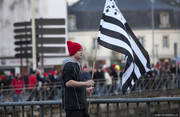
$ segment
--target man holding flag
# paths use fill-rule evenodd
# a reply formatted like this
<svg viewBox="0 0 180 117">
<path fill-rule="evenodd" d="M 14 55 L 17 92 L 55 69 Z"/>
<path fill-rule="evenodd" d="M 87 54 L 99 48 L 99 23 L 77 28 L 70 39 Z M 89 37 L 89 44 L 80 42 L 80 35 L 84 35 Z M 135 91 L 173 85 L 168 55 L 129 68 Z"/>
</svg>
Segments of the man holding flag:
<svg viewBox="0 0 180 117">
<path fill-rule="evenodd" d="M 68 41 L 67 40 L 67 45 L 70 57 L 66 58 L 63 62 L 62 68 L 63 68 L 62 74 L 63 88 L 63 97 L 62 95 L 63 106 L 66 112 L 66 117 L 89 117 L 89 115 L 87 111 L 88 104 L 86 100 L 86 93 L 92 93 L 94 84 L 94 81 L 92 80 L 85 81 L 84 78 L 81 65 L 80 66 L 79 60 L 82 59 L 83 51 L 82 47 L 79 43 Z"/>
</svg>

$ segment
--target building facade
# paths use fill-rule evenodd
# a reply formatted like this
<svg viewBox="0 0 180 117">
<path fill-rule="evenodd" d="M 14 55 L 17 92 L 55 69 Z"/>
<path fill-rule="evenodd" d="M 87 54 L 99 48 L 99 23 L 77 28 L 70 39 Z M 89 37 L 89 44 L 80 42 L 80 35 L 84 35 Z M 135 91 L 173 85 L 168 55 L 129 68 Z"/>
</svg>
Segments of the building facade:
<svg viewBox="0 0 180 117">
<path fill-rule="evenodd" d="M 180 15 L 180 2 L 177 0 L 155 0 L 152 8 L 152 4 L 150 0 L 114 0 L 123 14 L 126 20 L 139 40 L 148 52 L 150 56 L 151 63 L 153 63 L 153 57 L 155 63 L 160 60 L 173 59 L 175 51 L 174 50 L 174 45 L 177 44 L 177 55 L 180 55 L 180 47 L 179 49 L 180 41 L 180 21 L 179 23 Z M 97 53 L 96 64 L 107 64 L 108 66 L 114 63 L 119 63 L 124 62 L 124 55 L 110 50 L 103 47 L 97 44 L 97 40 L 100 21 L 102 14 L 104 8 L 105 0 L 70 0 L 67 2 L 72 3 L 68 8 L 60 7 L 62 4 L 66 4 L 67 1 L 60 0 L 35 0 L 35 18 L 60 18 L 66 16 L 68 13 L 68 39 L 81 43 L 84 49 L 84 58 L 82 63 L 91 66 L 94 59 L 96 47 L 98 48 Z M 31 0 L 26 0 L 22 2 L 21 0 L 13 0 L 9 1 L 5 0 L 1 0 L 0 3 L 0 44 L 0 68 L 10 73 L 9 70 L 12 70 L 16 72 L 20 72 L 20 66 L 21 62 L 19 58 L 14 58 L 15 53 L 14 36 L 14 31 L 13 23 L 21 21 L 29 21 L 31 18 Z M 52 68 L 61 64 L 64 58 L 65 57 L 59 57 L 55 58 L 48 58 L 43 61 L 47 68 Z M 154 11 L 154 47 L 152 41 L 152 11 Z M 22 63 L 24 67 L 29 66 L 30 68 L 33 64 L 31 58 L 26 66 L 27 61 L 23 59 Z M 152 55 L 153 46 L 154 48 L 154 58 Z M 66 56 L 68 56 L 68 53 L 66 49 Z"/>
<path fill-rule="evenodd" d="M 20 73 L 20 69 L 21 63 L 22 61 L 22 66 L 25 71 L 29 71 L 27 70 L 31 68 L 33 63 L 31 58 L 27 61 L 26 59 L 20 60 L 20 58 L 15 58 L 15 53 L 16 55 L 15 47 L 16 49 L 14 42 L 16 41 L 14 37 L 15 36 L 14 29 L 15 29 L 14 24 L 16 22 L 30 22 L 32 18 L 31 0 L 4 0 L 0 0 L 0 15 L 1 13 L 0 20 L 0 70 L 4 70 L 7 75 L 11 72 L 18 73 Z M 35 18 L 39 19 L 40 18 L 53 18 L 57 19 L 61 18 L 65 18 L 66 32 L 65 36 L 67 41 L 67 1 L 65 0 L 34 0 L 34 10 Z M 61 55 L 56 55 L 57 57 L 51 58 L 53 57 L 47 58 L 46 57 L 43 61 L 45 67 L 50 68 L 54 68 L 54 66 L 60 65 L 63 59 L 62 59 Z M 65 44 L 57 45 L 55 44 L 51 46 L 65 46 Z M 67 56 L 68 54 L 67 49 L 66 52 L 63 56 Z M 39 64 L 38 62 L 39 68 L 41 67 L 41 63 L 39 61 Z"/>
<path fill-rule="evenodd" d="M 141 43 L 149 53 L 151 63 L 155 63 L 159 61 L 163 61 L 167 59 L 173 59 L 175 50 L 173 45 L 180 45 L 180 22 L 178 21 L 180 18 L 180 12 L 179 1 L 173 2 L 175 1 L 167 1 L 155 0 L 153 3 L 149 0 L 125 0 L 127 1 L 121 0 L 115 0 L 115 1 L 134 33 Z M 92 60 L 95 55 L 95 48 L 96 42 L 98 35 L 98 30 L 102 13 L 104 8 L 105 0 L 82 0 L 69 7 L 68 11 L 69 11 L 68 15 L 69 21 L 69 39 L 74 40 L 80 43 L 84 46 L 85 50 L 85 60 L 91 59 Z M 101 46 L 98 46 L 97 57 L 97 61 L 101 62 L 103 61 L 108 65 L 112 64 L 115 62 L 123 61 L 124 58 L 122 54 L 117 53 L 107 49 Z M 180 48 L 177 47 L 177 55 L 180 55 Z M 154 24 L 152 21 L 154 18 Z M 154 37 L 154 43 L 152 42 Z M 154 58 L 153 55 L 153 50 L 154 52 Z M 154 15 L 151 14 L 154 13 Z"/>
</svg>

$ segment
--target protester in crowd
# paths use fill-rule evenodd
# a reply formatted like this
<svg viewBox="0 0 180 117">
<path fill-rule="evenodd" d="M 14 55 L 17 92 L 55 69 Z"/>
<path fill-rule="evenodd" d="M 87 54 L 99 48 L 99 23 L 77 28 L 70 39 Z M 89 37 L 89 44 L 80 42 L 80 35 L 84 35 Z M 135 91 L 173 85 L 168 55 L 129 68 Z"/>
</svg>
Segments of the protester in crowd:
<svg viewBox="0 0 180 117">
<path fill-rule="evenodd" d="M 4 86 L 4 82 L 5 76 L 4 75 L 0 75 L 0 102 L 4 102 L 4 95 L 3 92 L 4 94 L 3 90 Z"/>
<path fill-rule="evenodd" d="M 48 97 L 50 90 L 50 86 L 49 86 L 51 82 L 48 76 L 48 73 L 43 73 L 43 77 L 44 81 L 43 86 L 42 96 L 42 100 L 44 100 L 48 99 Z"/>
<path fill-rule="evenodd" d="M 152 76 L 152 78 L 156 78 L 157 74 L 158 74 L 157 67 L 156 66 L 152 66 L 151 72 Z"/>
<path fill-rule="evenodd" d="M 104 67 L 100 66 L 96 69 L 98 69 L 96 72 L 99 84 L 98 88 L 99 86 L 99 91 L 98 91 L 102 96 L 104 94 L 105 84 L 104 86 L 105 78 L 103 68 Z"/>
<path fill-rule="evenodd" d="M 48 93 L 52 93 L 48 95 L 48 99 L 51 100 L 53 100 L 55 96 L 54 94 L 55 94 L 54 90 L 55 86 L 55 79 L 56 71 L 52 70 L 49 71 L 49 76 L 48 76 L 50 80 L 51 81 L 49 85 L 49 90 L 52 91 Z"/>
<path fill-rule="evenodd" d="M 25 87 L 24 79 L 21 77 L 21 74 L 17 73 L 17 75 L 12 81 L 12 87 L 14 91 L 13 96 L 13 100 L 14 102 L 23 101 L 23 91 Z"/>
<path fill-rule="evenodd" d="M 36 70 L 37 86 L 37 90 L 35 91 L 37 91 L 36 96 L 36 100 L 42 100 L 43 96 L 42 91 L 43 93 L 43 88 L 44 78 L 41 77 L 39 70 Z"/>
<path fill-rule="evenodd" d="M 110 95 L 111 90 L 112 86 L 112 79 L 109 74 L 108 71 L 108 70 L 109 69 L 105 68 L 102 70 L 104 71 L 105 83 L 106 87 L 105 88 L 105 93 L 108 95 Z"/>
<path fill-rule="evenodd" d="M 51 82 L 48 76 L 48 73 L 45 73 L 44 71 L 43 75 L 44 83 L 50 83 Z"/>
<path fill-rule="evenodd" d="M 36 71 L 32 71 L 32 72 L 29 78 L 29 91 L 30 95 L 27 101 L 32 101 L 36 94 L 36 89 L 37 91 L 36 87 L 37 89 L 37 84 Z"/>
<path fill-rule="evenodd" d="M 56 93 L 55 98 L 56 100 L 61 99 L 61 95 L 62 85 L 62 72 L 60 71 L 56 71 L 56 74 L 54 78 L 55 79 L 55 83 Z"/>
<path fill-rule="evenodd" d="M 93 80 L 84 81 L 84 77 L 83 77 L 80 63 L 78 62 L 81 58 L 82 60 L 83 53 L 82 46 L 78 43 L 68 41 L 67 44 L 70 57 L 66 58 L 63 62 L 63 70 L 62 74 L 63 86 L 63 105 L 66 112 L 66 117 L 89 117 L 89 115 L 87 111 L 87 106 L 86 96 L 86 92 L 91 93 L 92 93 L 94 82 Z"/>
<path fill-rule="evenodd" d="M 118 78 L 117 76 L 116 87 L 115 91 L 116 89 L 115 94 L 117 94 L 115 95 L 120 94 L 122 87 L 122 72 L 124 72 L 124 67 L 121 68 L 120 65 L 116 65 L 115 67 L 117 74 Z"/>
<path fill-rule="evenodd" d="M 85 81 L 90 80 L 92 80 L 91 73 L 90 75 L 89 71 L 87 67 L 83 67 L 83 74 Z"/>
<path fill-rule="evenodd" d="M 115 69 L 116 64 L 112 64 L 109 68 L 109 73 L 112 79 L 112 91 L 111 89 L 112 92 L 110 93 L 114 93 L 114 91 L 116 88 L 116 84 L 118 76 L 117 72 L 116 71 L 116 67 Z"/>
<path fill-rule="evenodd" d="M 9 86 L 11 85 L 12 81 L 14 78 L 14 74 L 15 73 L 11 72 L 9 77 L 8 78 L 6 82 L 6 85 Z"/>
<path fill-rule="evenodd" d="M 109 68 L 109 73 L 111 77 L 115 79 L 116 78 L 118 77 L 117 73 L 115 69 L 116 64 L 112 64 Z"/>
<path fill-rule="evenodd" d="M 176 71 L 176 67 L 175 63 L 172 63 L 171 68 L 170 66 L 170 71 L 172 75 L 172 78 L 175 78 Z"/>
<path fill-rule="evenodd" d="M 98 67 L 96 72 L 98 80 L 99 79 L 100 80 L 104 80 L 104 74 L 103 67 L 101 66 L 99 67 Z"/>
<path fill-rule="evenodd" d="M 28 87 L 29 77 L 27 72 L 25 72 L 23 76 L 24 81 L 25 85 L 26 91 L 28 91 Z"/>
<path fill-rule="evenodd" d="M 56 74 L 56 72 L 52 70 L 50 70 L 49 73 L 49 78 L 52 83 L 56 82 L 55 81 L 55 78 L 54 77 Z"/>
<path fill-rule="evenodd" d="M 155 67 L 157 72 L 156 78 L 157 76 L 157 78 L 160 77 L 160 65 L 158 61 Z"/>
<path fill-rule="evenodd" d="M 92 73 L 93 75 L 93 80 L 98 80 L 97 69 L 98 68 L 93 68 L 91 66 L 89 72 L 92 77 Z M 95 71 L 93 71 L 93 70 L 94 70 Z M 94 72 L 94 75 L 93 73 Z M 96 84 L 95 83 L 95 85 L 96 85 Z"/>
</svg>

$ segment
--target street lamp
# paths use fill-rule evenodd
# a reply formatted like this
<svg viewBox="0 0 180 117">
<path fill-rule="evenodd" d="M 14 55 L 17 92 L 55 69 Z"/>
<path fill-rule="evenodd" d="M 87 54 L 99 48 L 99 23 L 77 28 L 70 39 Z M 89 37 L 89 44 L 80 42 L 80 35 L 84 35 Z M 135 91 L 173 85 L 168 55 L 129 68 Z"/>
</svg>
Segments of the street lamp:
<svg viewBox="0 0 180 117">
<path fill-rule="evenodd" d="M 156 46 L 156 59 L 158 62 L 158 44 L 154 45 Z"/>
<path fill-rule="evenodd" d="M 154 0 L 151 0 L 152 5 L 151 6 L 151 16 L 152 20 L 151 18 L 152 24 L 152 53 L 153 65 L 155 61 L 154 58 L 155 58 L 154 53 Z"/>
<path fill-rule="evenodd" d="M 37 60 L 36 55 L 36 39 L 35 34 L 36 36 L 35 25 L 35 21 L 34 8 L 34 0 L 31 1 L 32 15 L 32 22 L 31 20 L 32 26 L 32 50 L 33 64 L 33 70 L 36 70 L 37 68 L 37 61 L 36 58 Z"/>
</svg>

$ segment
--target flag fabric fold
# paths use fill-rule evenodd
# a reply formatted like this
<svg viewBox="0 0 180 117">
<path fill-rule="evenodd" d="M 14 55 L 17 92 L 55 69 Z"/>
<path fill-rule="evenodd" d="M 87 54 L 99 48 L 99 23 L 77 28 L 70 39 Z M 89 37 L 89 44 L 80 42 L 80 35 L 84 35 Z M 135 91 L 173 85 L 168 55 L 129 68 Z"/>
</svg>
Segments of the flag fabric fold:
<svg viewBox="0 0 180 117">
<path fill-rule="evenodd" d="M 143 75 L 150 70 L 150 65 L 148 52 L 147 52 L 136 37 L 129 26 L 122 14 L 118 8 L 114 0 L 106 0 L 106 1 L 102 17 L 100 24 L 98 39 L 98 43 L 103 46 L 107 48 L 121 53 L 125 55 L 126 66 L 122 78 L 122 90 L 124 94 L 127 90 L 127 89 L 132 87 L 135 81 L 137 80 Z"/>
</svg>

